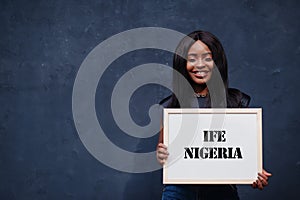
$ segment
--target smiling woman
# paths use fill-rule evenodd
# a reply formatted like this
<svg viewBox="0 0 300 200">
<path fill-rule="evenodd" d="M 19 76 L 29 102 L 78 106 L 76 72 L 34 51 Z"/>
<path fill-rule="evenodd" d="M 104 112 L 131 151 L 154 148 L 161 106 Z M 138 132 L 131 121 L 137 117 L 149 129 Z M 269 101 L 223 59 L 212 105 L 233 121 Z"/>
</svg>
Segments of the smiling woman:
<svg viewBox="0 0 300 200">
<path fill-rule="evenodd" d="M 249 106 L 250 97 L 237 89 L 228 88 L 228 76 L 227 61 L 224 50 L 219 40 L 211 33 L 204 31 L 196 31 L 191 33 L 181 40 L 174 55 L 173 62 L 173 67 L 174 71 L 178 72 L 188 80 L 193 89 L 194 95 L 184 87 L 176 73 L 173 74 L 173 94 L 162 101 L 162 105 L 169 108 L 186 108 L 193 107 L 192 102 L 197 101 L 199 107 L 206 108 L 211 108 L 216 106 L 212 101 L 216 98 L 225 103 L 223 107 L 234 108 L 244 108 Z M 228 200 L 232 200 L 239 199 L 236 186 L 223 184 L 225 185 L 165 185 L 162 198 L 164 200 L 178 199 L 185 200 L 197 199 L 206 200 L 213 200 L 217 199 Z M 243 157 L 239 148 L 233 149 L 199 148 L 186 148 L 186 157 L 190 156 L 194 158 L 194 155 L 207 158 L 217 158 L 226 156 L 226 158 L 238 158 Z M 157 149 L 157 160 L 163 166 L 169 154 L 167 150 L 167 146 L 163 144 L 163 128 L 160 133 L 159 142 Z M 257 187 L 261 189 L 268 184 L 268 178 L 272 175 L 264 170 L 258 173 L 257 180 L 251 185 L 255 188 Z M 221 81 L 221 86 L 219 91 L 214 91 L 216 87 L 210 90 L 210 84 L 219 80 L 214 77 L 219 73 Z M 179 102 L 178 98 L 184 99 L 183 103 Z M 225 96 L 222 95 L 225 89 Z M 230 151 L 230 155 L 226 154 Z M 181 96 L 176 96 L 176 94 Z"/>
</svg>

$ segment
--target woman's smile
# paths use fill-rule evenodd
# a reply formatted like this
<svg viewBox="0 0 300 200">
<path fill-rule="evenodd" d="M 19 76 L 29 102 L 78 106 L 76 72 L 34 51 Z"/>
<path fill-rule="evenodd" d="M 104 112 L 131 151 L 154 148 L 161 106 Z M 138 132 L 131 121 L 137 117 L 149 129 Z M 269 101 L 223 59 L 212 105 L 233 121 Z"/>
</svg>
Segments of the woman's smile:
<svg viewBox="0 0 300 200">
<path fill-rule="evenodd" d="M 205 78 L 208 74 L 209 72 L 210 74 L 210 70 L 195 70 L 191 72 L 194 74 L 195 77 L 202 79 L 200 78 Z"/>
</svg>

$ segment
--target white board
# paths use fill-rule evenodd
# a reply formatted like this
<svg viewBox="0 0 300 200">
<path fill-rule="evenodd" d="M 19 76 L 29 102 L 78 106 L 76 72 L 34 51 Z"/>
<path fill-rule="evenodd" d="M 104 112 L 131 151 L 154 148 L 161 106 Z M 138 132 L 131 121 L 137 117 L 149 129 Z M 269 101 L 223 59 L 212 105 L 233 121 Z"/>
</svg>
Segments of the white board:
<svg viewBox="0 0 300 200">
<path fill-rule="evenodd" d="M 258 173 L 262 171 L 262 112 L 260 108 L 251 109 L 247 108 L 241 109 L 164 109 L 164 144 L 168 146 L 169 156 L 163 168 L 163 184 L 250 184 L 257 179 Z"/>
</svg>

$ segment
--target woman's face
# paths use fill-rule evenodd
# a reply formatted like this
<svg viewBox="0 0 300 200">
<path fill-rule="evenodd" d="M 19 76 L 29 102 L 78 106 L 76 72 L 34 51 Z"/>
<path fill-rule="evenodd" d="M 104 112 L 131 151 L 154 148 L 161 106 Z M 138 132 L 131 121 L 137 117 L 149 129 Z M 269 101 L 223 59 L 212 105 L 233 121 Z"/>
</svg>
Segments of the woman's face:
<svg viewBox="0 0 300 200">
<path fill-rule="evenodd" d="M 212 58 L 212 54 L 210 50 L 207 46 L 207 45 L 202 42 L 198 39 L 191 47 L 188 52 L 187 61 L 187 66 L 186 64 L 187 71 L 192 81 L 196 84 L 204 84 L 211 79 L 212 70 L 214 66 L 214 62 Z"/>
</svg>

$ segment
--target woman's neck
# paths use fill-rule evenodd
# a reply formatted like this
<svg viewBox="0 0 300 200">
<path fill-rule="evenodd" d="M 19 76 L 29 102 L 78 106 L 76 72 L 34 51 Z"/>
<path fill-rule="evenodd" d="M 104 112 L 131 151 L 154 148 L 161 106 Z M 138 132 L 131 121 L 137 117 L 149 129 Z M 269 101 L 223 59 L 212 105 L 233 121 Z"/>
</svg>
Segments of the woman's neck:
<svg viewBox="0 0 300 200">
<path fill-rule="evenodd" d="M 194 85 L 193 88 L 195 93 L 201 95 L 207 95 L 208 93 L 208 89 L 206 84 L 202 84 L 204 85 Z"/>
</svg>

